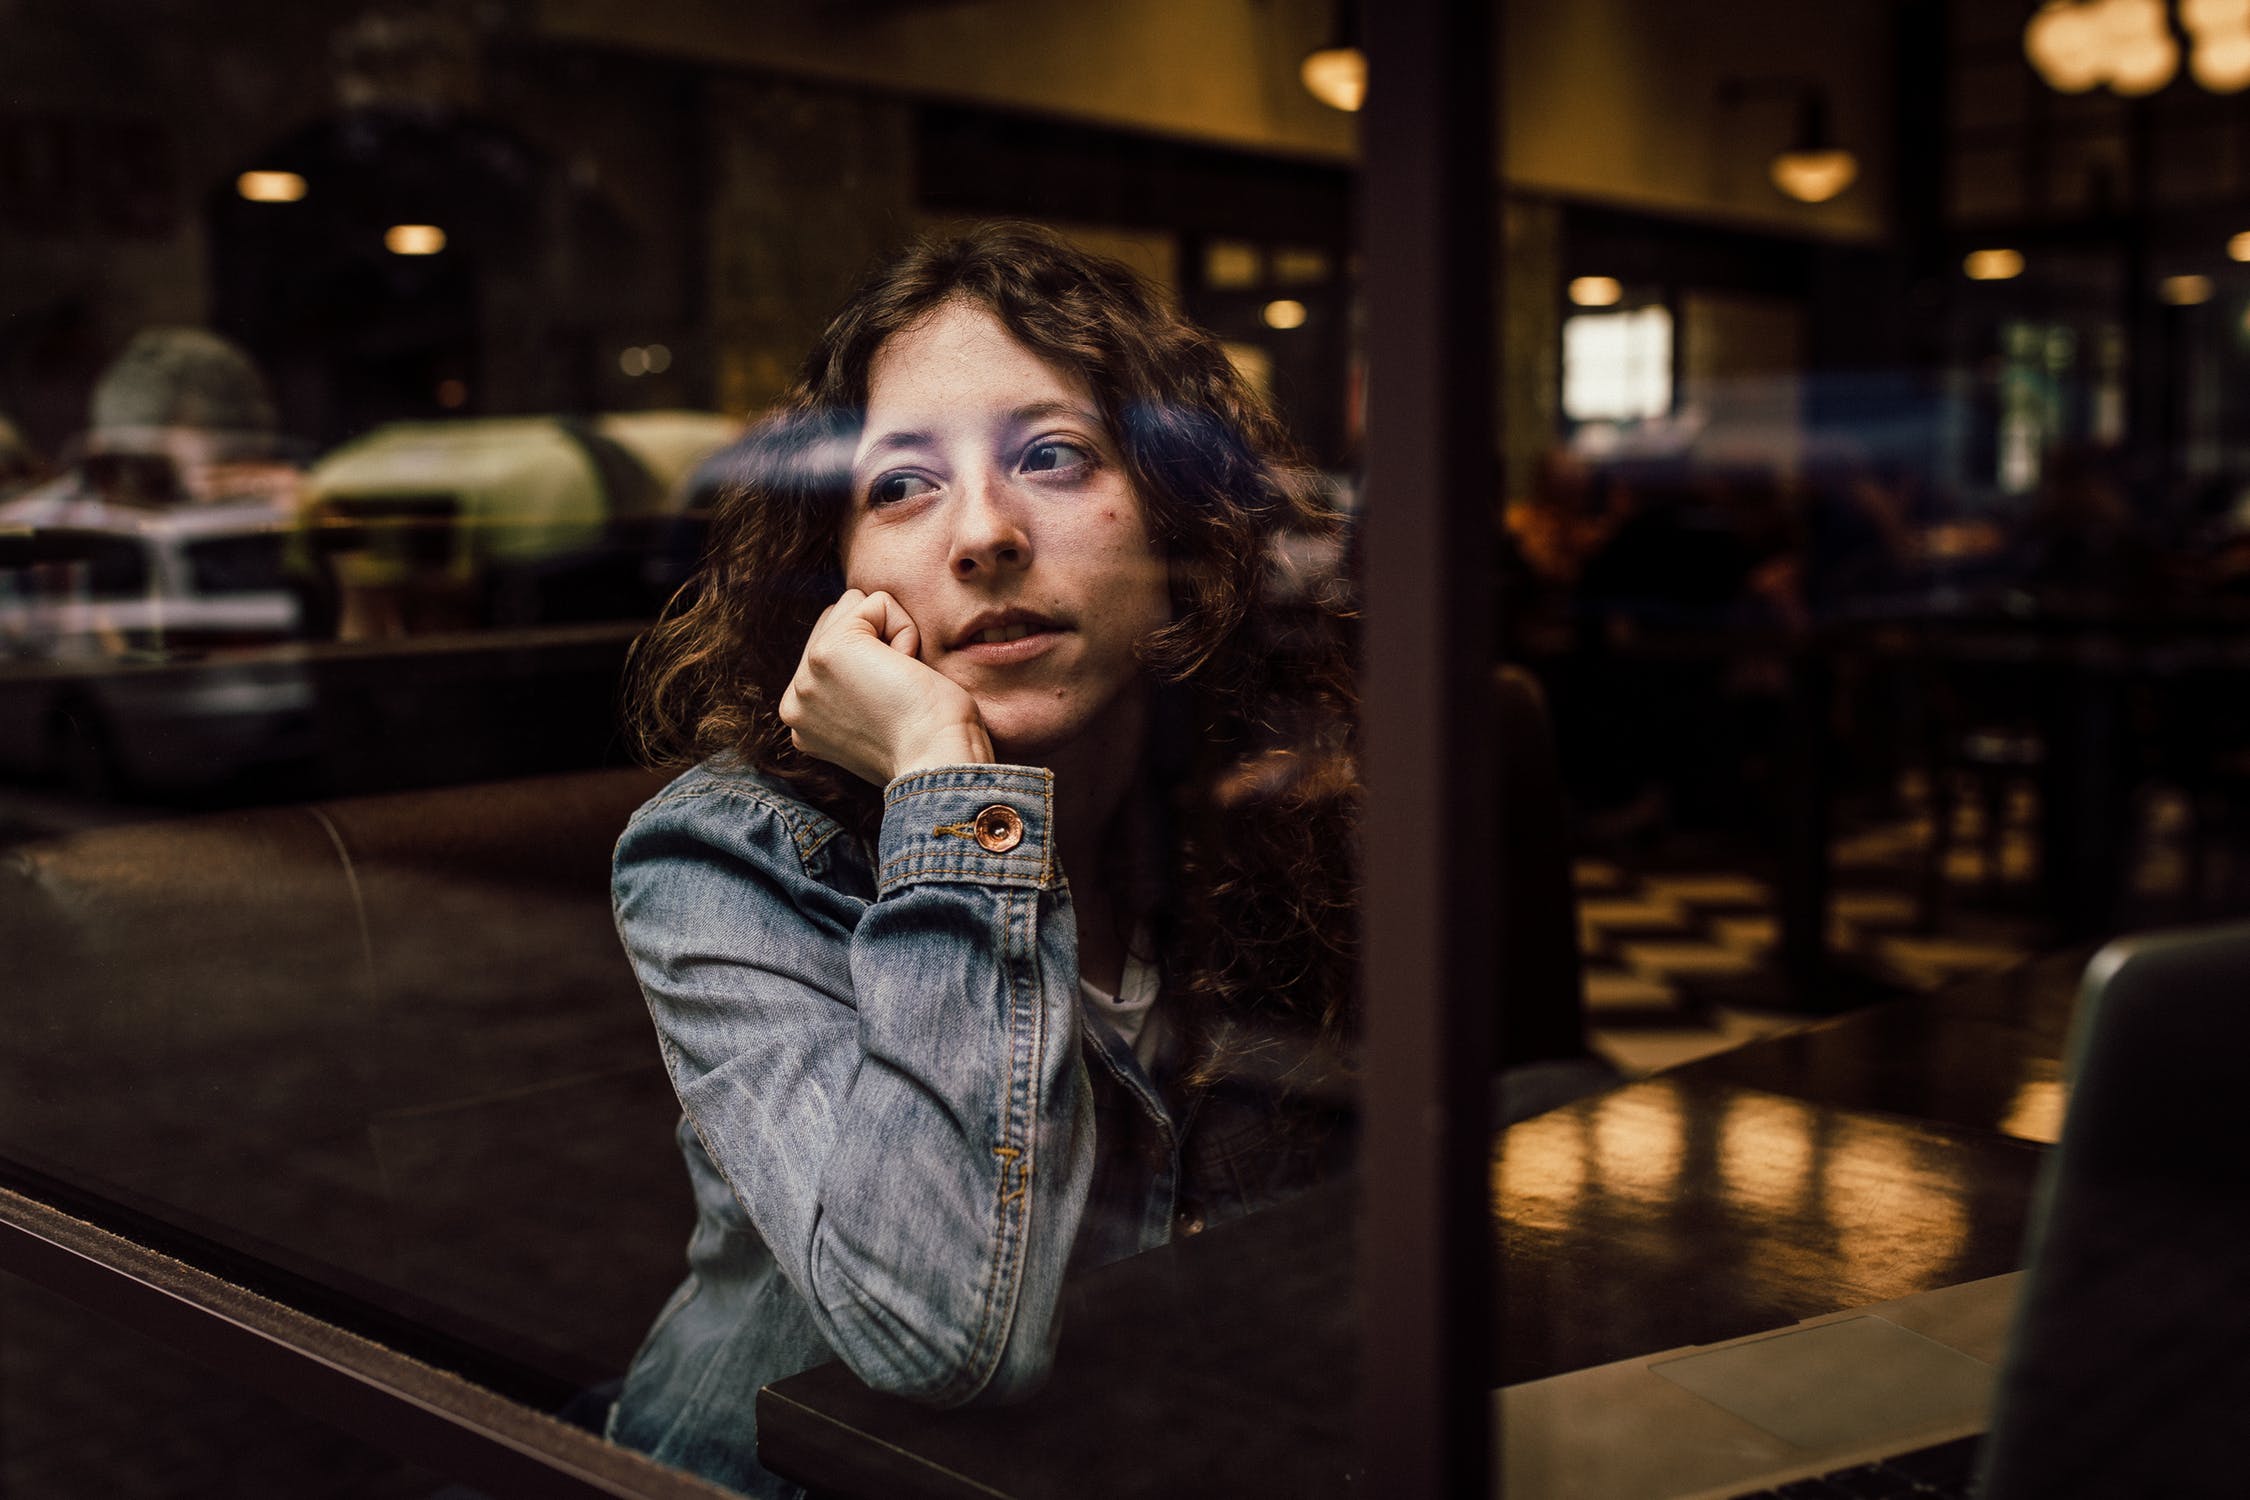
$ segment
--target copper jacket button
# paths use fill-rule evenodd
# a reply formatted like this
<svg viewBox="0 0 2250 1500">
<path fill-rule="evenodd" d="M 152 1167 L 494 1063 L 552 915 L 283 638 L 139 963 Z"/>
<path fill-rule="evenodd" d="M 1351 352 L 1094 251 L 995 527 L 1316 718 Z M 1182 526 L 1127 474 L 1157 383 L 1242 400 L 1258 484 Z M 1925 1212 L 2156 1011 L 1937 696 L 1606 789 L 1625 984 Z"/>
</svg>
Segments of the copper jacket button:
<svg viewBox="0 0 2250 1500">
<path fill-rule="evenodd" d="M 995 804 L 979 813 L 974 821 L 974 833 L 977 842 L 986 850 L 995 853 L 1004 853 L 1016 847 L 1023 839 L 1023 821 L 1020 815 L 1010 806 Z"/>
</svg>

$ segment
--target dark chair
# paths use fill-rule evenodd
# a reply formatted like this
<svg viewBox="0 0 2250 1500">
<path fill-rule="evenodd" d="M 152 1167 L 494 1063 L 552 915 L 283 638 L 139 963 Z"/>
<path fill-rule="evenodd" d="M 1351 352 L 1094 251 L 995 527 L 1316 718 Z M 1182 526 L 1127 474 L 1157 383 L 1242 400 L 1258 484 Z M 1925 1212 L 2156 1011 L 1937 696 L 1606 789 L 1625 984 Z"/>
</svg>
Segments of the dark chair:
<svg viewBox="0 0 2250 1500">
<path fill-rule="evenodd" d="M 1964 788 L 1979 813 L 1979 868 L 1986 902 L 1997 905 L 2005 895 L 2007 842 L 2011 805 L 2019 788 L 2037 789 L 2046 756 L 2044 679 L 2032 663 L 1950 656 L 1941 644 L 1918 661 L 1921 719 L 1919 754 L 1930 832 L 1922 847 L 1917 875 L 1917 929 L 1935 932 L 1945 920 L 1950 882 L 1948 871 L 1958 835 L 1958 811 Z"/>
<path fill-rule="evenodd" d="M 1495 677 L 1499 785 L 1500 905 L 1496 951 L 1497 997 L 1493 1107 L 1496 1123 L 1517 1120 L 1622 1081 L 1613 1066 L 1593 1052 L 1588 1044 L 1583 974 L 1566 810 L 1545 696 L 1534 676 L 1518 667 L 1502 666 Z"/>
</svg>

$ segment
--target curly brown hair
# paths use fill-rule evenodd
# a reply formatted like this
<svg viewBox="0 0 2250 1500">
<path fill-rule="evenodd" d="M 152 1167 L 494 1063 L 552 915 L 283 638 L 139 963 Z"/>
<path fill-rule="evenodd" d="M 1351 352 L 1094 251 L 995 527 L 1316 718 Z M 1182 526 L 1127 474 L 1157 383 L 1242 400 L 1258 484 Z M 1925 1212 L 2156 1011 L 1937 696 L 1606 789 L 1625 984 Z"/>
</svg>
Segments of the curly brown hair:
<svg viewBox="0 0 2250 1500">
<path fill-rule="evenodd" d="M 820 336 L 789 395 L 730 454 L 701 570 L 636 646 L 627 682 L 632 725 L 644 761 L 670 767 L 715 757 L 759 770 L 869 839 L 880 819 L 880 790 L 795 749 L 777 710 L 816 617 L 845 587 L 836 544 L 850 499 L 848 470 L 878 350 L 944 304 L 965 300 L 991 312 L 1021 344 L 1091 389 L 1167 564 L 1173 618 L 1137 648 L 1157 695 L 1145 768 L 1167 811 L 1165 868 L 1146 904 L 1165 963 L 1167 1002 L 1194 1041 L 1197 1077 L 1272 1072 L 1289 1040 L 1342 1044 L 1351 1030 L 1356 979 L 1356 707 L 1349 598 L 1335 572 L 1292 566 L 1289 559 L 1340 553 L 1340 523 L 1270 406 L 1242 380 L 1216 340 L 1187 322 L 1133 272 L 1027 225 L 989 225 L 960 236 L 920 240 L 863 284 Z"/>
</svg>

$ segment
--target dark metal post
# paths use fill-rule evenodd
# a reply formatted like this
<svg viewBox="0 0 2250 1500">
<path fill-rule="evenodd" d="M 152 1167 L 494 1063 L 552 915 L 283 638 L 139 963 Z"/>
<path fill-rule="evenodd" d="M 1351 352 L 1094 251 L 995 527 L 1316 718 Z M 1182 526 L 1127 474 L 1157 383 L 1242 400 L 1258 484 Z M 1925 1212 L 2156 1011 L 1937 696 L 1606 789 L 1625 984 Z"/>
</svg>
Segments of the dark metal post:
<svg viewBox="0 0 2250 1500">
<path fill-rule="evenodd" d="M 1497 480 L 1493 355 L 1494 197 L 1491 6 L 1483 0 L 1403 0 L 1366 9 L 1371 78 L 1364 120 L 1363 245 L 1369 357 L 1368 475 L 1365 514 L 1367 631 L 1363 681 L 1366 1066 L 1359 1251 L 1363 1440 L 1371 1493 L 1410 1498 L 1482 1494 L 1487 1489 L 1494 1256 L 1488 1180 L 1496 770 L 1490 759 L 1493 519 Z"/>
</svg>

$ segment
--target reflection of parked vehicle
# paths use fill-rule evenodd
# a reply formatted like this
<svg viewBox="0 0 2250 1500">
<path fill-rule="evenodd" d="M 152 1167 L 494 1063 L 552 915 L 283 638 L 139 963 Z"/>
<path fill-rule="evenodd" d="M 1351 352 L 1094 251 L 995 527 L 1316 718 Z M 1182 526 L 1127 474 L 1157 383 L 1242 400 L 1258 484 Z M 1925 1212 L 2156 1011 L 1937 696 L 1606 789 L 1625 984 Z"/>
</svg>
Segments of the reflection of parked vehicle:
<svg viewBox="0 0 2250 1500">
<path fill-rule="evenodd" d="M 340 447 L 314 467 L 307 480 L 309 534 L 342 596 L 342 634 L 351 637 L 403 635 L 479 625 L 614 618 L 646 612 L 638 565 L 650 531 L 673 509 L 695 464 L 739 431 L 728 419 L 702 412 L 649 412 L 608 416 L 589 422 L 555 418 L 498 418 L 387 425 Z"/>
<path fill-rule="evenodd" d="M 43 470 L 39 458 L 19 431 L 4 413 L 0 413 L 0 500 L 28 486 L 37 480 Z"/>
<path fill-rule="evenodd" d="M 29 527 L 11 534 L 19 564 L 0 559 L 0 653 L 19 659 L 78 660 L 141 651 L 271 642 L 301 634 L 302 609 L 283 572 L 294 518 L 269 502 L 184 506 L 158 511 L 91 501 L 71 507 L 68 524 Z M 10 524 L 9 508 L 0 508 L 0 525 Z"/>
<path fill-rule="evenodd" d="M 206 790 L 249 774 L 305 764 L 316 748 L 314 687 L 302 661 L 286 653 L 247 653 L 237 656 L 149 655 L 95 663 L 0 663 L 0 762 L 15 774 L 59 783 L 76 792 L 103 799 L 127 793 Z"/>
<path fill-rule="evenodd" d="M 24 526 L 0 519 L 0 761 L 19 772 L 61 780 L 84 793 L 108 795 L 126 788 L 209 786 L 247 768 L 299 759 L 311 749 L 312 691 L 299 665 L 230 649 L 277 644 L 297 635 L 302 611 L 282 574 L 288 519 L 270 503 L 189 505 L 158 511 L 82 500 L 69 508 L 70 525 Z"/>
</svg>

